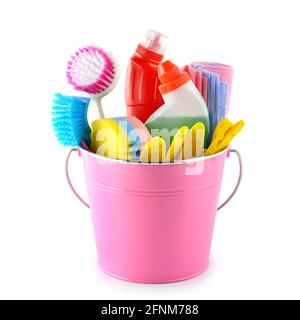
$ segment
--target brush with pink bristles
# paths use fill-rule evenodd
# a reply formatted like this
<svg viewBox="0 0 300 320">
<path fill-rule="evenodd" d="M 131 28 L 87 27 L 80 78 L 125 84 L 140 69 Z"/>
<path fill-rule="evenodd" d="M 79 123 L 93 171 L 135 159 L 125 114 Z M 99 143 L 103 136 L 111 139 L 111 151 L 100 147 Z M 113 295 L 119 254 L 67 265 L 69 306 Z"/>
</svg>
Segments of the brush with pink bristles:
<svg viewBox="0 0 300 320">
<path fill-rule="evenodd" d="M 67 66 L 67 73 L 68 82 L 72 85 L 74 89 L 85 92 L 91 95 L 97 106 L 100 118 L 104 118 L 101 102 L 101 98 L 113 90 L 118 80 L 119 74 L 119 68 L 116 61 L 101 48 L 93 46 L 87 46 L 76 51 L 71 57 Z"/>
</svg>

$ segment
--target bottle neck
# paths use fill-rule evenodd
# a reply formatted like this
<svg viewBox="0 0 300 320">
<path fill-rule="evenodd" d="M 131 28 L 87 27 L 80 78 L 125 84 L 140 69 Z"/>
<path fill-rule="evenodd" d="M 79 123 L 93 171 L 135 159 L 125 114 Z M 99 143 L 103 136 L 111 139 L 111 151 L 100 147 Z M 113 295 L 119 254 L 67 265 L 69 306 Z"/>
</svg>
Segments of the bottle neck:
<svg viewBox="0 0 300 320">
<path fill-rule="evenodd" d="M 163 55 L 157 53 L 153 51 L 146 48 L 140 44 L 139 44 L 136 50 L 136 54 L 137 53 L 141 55 L 145 58 L 157 63 L 160 63 L 163 59 Z"/>
</svg>

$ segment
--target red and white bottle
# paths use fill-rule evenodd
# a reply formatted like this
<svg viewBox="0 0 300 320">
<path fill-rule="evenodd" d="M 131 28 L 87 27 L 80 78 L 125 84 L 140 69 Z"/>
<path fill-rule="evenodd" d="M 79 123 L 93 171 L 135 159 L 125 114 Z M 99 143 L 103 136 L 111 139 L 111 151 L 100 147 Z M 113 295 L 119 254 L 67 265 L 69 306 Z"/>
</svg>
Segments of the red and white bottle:
<svg viewBox="0 0 300 320">
<path fill-rule="evenodd" d="M 167 37 L 161 33 L 156 31 L 151 30 L 147 32 L 145 37 L 139 44 L 135 52 L 129 62 L 126 78 L 125 93 L 125 97 L 127 108 L 127 116 L 134 116 L 144 122 L 148 119 L 150 115 L 154 112 L 164 103 L 160 92 L 158 88 L 160 84 L 158 76 L 158 65 L 162 62 L 167 46 Z"/>
</svg>

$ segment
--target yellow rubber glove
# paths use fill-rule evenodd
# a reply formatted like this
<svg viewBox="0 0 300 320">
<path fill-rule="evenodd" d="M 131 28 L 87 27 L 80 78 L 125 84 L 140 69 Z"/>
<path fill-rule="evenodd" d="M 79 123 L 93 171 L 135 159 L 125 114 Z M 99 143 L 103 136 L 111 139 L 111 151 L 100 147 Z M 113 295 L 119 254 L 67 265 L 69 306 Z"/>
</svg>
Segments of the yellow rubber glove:
<svg viewBox="0 0 300 320">
<path fill-rule="evenodd" d="M 173 139 L 169 149 L 166 154 L 166 144 L 163 138 L 158 136 L 151 139 L 144 147 L 141 153 L 140 158 L 140 162 L 169 162 L 183 160 L 203 156 L 204 150 L 205 127 L 202 122 L 198 122 L 190 129 L 186 126 L 181 127 L 176 133 Z"/>
<path fill-rule="evenodd" d="M 191 128 L 186 136 L 185 135 L 183 146 L 183 159 L 189 159 L 203 156 L 204 150 L 205 127 L 202 122 L 198 122 Z"/>
<path fill-rule="evenodd" d="M 177 131 L 174 137 L 167 153 L 166 158 L 169 161 L 181 160 L 183 159 L 182 154 L 183 146 L 185 138 L 188 134 L 189 133 L 189 129 L 187 126 L 183 126 Z"/>
<path fill-rule="evenodd" d="M 166 145 L 165 141 L 161 137 L 157 136 L 148 141 L 143 148 L 140 157 L 140 162 L 158 163 L 165 162 L 166 152 Z"/>
<path fill-rule="evenodd" d="M 216 149 L 216 153 L 217 153 L 227 148 L 234 137 L 240 132 L 243 127 L 245 123 L 243 120 L 240 120 L 225 132 L 224 138 L 220 141 Z"/>
<path fill-rule="evenodd" d="M 220 142 L 224 137 L 226 131 L 233 126 L 233 123 L 226 118 L 222 118 L 224 119 L 220 120 L 215 129 L 210 146 L 205 150 L 205 156 L 207 156 L 215 154 L 216 152 L 217 147 Z"/>
</svg>

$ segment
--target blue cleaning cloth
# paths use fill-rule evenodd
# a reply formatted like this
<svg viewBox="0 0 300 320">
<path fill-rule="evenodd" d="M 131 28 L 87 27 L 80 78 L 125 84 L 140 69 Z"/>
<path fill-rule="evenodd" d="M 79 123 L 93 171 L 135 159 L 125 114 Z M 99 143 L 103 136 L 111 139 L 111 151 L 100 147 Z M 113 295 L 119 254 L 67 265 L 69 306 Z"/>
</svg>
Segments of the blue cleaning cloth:
<svg viewBox="0 0 300 320">
<path fill-rule="evenodd" d="M 219 121 L 225 117 L 225 111 L 227 99 L 228 91 L 228 85 L 220 80 L 219 74 L 209 71 L 202 69 L 199 64 L 195 64 L 194 67 L 202 72 L 202 77 L 207 78 L 207 105 L 209 113 L 210 127 L 210 133 L 207 139 L 206 144 L 207 148 L 211 142 L 212 136 L 214 132 L 216 126 Z"/>
<path fill-rule="evenodd" d="M 222 119 L 225 117 L 226 107 L 228 92 L 228 84 L 220 81 L 219 84 L 217 96 L 217 123 Z"/>
<path fill-rule="evenodd" d="M 206 147 L 210 144 L 213 133 L 216 125 L 217 119 L 216 109 L 217 103 L 217 95 L 218 89 L 219 75 L 216 74 L 208 71 L 202 70 L 202 76 L 206 78 L 207 78 L 207 94 L 207 105 L 209 113 L 210 125 L 210 133 L 208 137 L 206 143 Z"/>
</svg>

